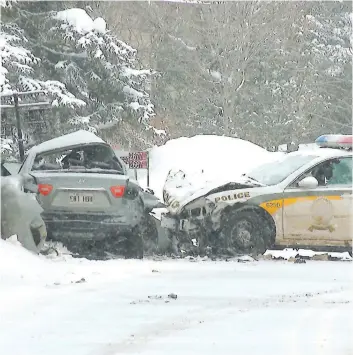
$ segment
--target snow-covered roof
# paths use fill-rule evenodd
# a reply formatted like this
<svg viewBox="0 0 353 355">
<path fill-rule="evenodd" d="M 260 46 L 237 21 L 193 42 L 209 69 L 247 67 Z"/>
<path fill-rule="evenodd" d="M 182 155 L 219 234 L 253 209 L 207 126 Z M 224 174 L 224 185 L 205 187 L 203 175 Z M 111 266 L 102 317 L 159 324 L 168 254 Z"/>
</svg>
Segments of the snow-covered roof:
<svg viewBox="0 0 353 355">
<path fill-rule="evenodd" d="M 88 131 L 80 130 L 75 132 L 65 135 L 49 140 L 31 148 L 28 153 L 30 154 L 34 153 L 37 154 L 52 150 L 59 149 L 71 146 L 94 143 L 105 143 L 104 141 L 93 133 Z"/>
</svg>

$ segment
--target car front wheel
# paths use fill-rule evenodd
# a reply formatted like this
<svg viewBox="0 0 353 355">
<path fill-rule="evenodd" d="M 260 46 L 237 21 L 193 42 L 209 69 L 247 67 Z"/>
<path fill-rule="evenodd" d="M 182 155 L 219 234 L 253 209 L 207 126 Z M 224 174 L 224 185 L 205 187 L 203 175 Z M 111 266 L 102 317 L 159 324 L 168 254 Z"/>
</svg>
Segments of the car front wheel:
<svg viewBox="0 0 353 355">
<path fill-rule="evenodd" d="M 221 230 L 221 236 L 226 249 L 236 253 L 240 253 L 263 254 L 271 245 L 270 237 L 268 233 L 270 229 L 266 220 L 254 212 L 246 210 L 234 210 L 229 212 L 223 216 Z"/>
</svg>

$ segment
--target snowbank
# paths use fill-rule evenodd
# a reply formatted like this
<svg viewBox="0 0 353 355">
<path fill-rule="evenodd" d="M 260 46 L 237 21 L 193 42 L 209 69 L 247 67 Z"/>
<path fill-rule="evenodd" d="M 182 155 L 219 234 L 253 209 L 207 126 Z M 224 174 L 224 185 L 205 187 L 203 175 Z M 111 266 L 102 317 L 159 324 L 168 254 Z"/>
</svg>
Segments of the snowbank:
<svg viewBox="0 0 353 355">
<path fill-rule="evenodd" d="M 17 240 L 16 235 L 5 240 L 0 238 L 0 304 L 3 299 L 5 289 L 9 286 L 22 286 L 26 285 L 35 286 L 50 286 L 74 284 L 83 281 L 84 278 L 86 282 L 94 281 L 103 283 L 109 281 L 118 280 L 130 277 L 136 274 L 150 274 L 153 262 L 146 260 L 139 262 L 135 260 L 121 260 L 99 261 L 93 261 L 82 258 L 78 259 L 68 255 L 63 255 L 51 259 L 45 256 L 32 253 L 21 246 Z M 112 273 L 112 264 L 114 264 L 114 272 Z"/>
<path fill-rule="evenodd" d="M 198 189 L 203 187 L 210 182 L 229 180 L 239 177 L 242 173 L 247 172 L 260 164 L 273 160 L 284 153 L 272 153 L 250 142 L 235 138 L 211 135 L 200 135 L 189 138 L 184 137 L 168 141 L 165 145 L 151 149 L 150 154 L 150 186 L 155 192 L 156 196 L 162 199 L 163 195 L 162 191 L 169 171 L 172 170 L 176 172 L 180 170 L 187 174 L 188 189 Z M 139 173 L 139 180 L 142 185 L 146 187 L 146 175 Z"/>
</svg>

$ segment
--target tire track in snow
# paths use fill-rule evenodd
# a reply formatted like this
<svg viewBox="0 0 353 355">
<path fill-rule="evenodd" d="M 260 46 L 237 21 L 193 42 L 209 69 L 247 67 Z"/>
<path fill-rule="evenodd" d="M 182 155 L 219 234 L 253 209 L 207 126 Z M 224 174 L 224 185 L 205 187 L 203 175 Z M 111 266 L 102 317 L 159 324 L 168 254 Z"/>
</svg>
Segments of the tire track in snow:
<svg viewBox="0 0 353 355">
<path fill-rule="evenodd" d="M 202 307 L 192 311 L 187 311 L 182 315 L 166 319 L 142 329 L 123 341 L 106 345 L 97 352 L 92 352 L 92 355 L 113 355 L 130 353 L 134 353 L 145 348 L 147 344 L 156 339 L 161 337 L 165 337 L 176 331 L 182 331 L 200 326 L 207 322 L 218 320 L 219 318 L 263 309 L 272 306 L 279 308 L 288 308 L 288 306 L 296 307 L 301 304 L 305 304 L 310 307 L 303 321 L 308 319 L 310 315 L 315 313 L 320 314 L 325 304 L 324 302 L 318 302 L 317 297 L 324 295 L 340 293 L 348 289 L 344 287 L 327 290 L 311 293 L 301 293 L 290 295 L 281 295 L 262 299 L 264 300 L 246 298 L 230 299 L 226 301 L 218 303 L 212 306 Z M 303 352 L 295 345 L 293 355 L 299 355 Z M 295 327 L 296 330 L 305 328 Z M 317 306 L 316 310 L 313 306 Z M 296 340 L 296 344 L 300 343 Z"/>
</svg>

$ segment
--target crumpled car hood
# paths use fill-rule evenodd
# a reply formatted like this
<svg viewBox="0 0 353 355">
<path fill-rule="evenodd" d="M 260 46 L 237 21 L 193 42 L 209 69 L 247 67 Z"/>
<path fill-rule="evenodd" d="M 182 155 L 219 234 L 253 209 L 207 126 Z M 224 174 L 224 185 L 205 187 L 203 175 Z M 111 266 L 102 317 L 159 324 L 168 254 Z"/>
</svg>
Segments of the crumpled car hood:
<svg viewBox="0 0 353 355">
<path fill-rule="evenodd" d="M 215 181 L 209 181 L 205 180 L 198 184 L 193 183 L 188 179 L 186 174 L 182 170 L 177 171 L 170 171 L 167 177 L 163 190 L 163 199 L 168 211 L 172 214 L 179 214 L 184 207 L 191 202 L 201 197 L 205 197 L 211 194 L 223 191 L 264 186 L 261 184 L 256 182 L 245 176 L 236 177 L 233 181 L 222 179 Z"/>
</svg>

